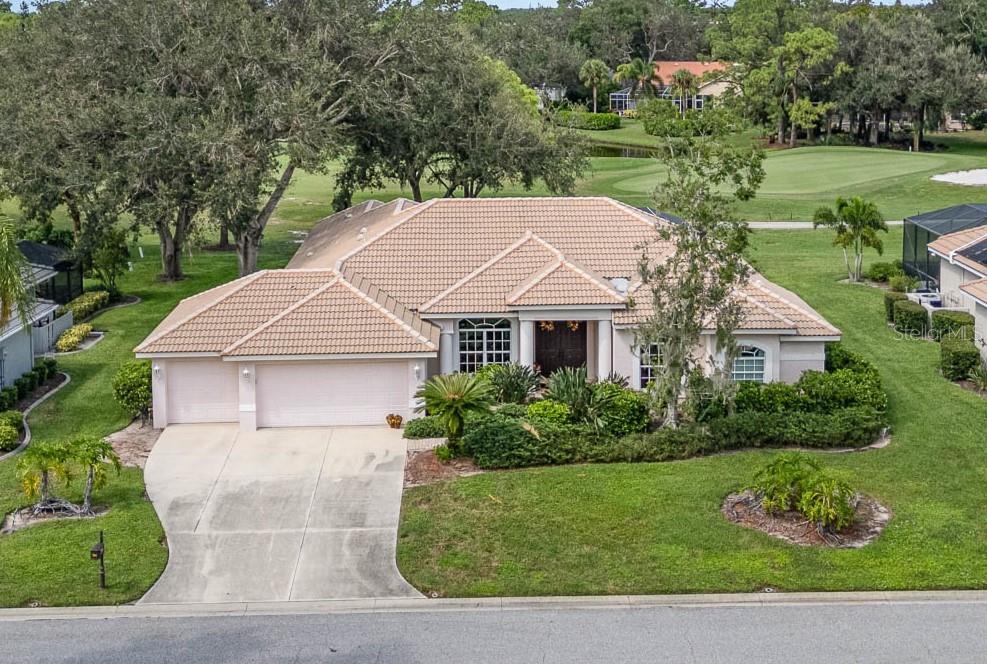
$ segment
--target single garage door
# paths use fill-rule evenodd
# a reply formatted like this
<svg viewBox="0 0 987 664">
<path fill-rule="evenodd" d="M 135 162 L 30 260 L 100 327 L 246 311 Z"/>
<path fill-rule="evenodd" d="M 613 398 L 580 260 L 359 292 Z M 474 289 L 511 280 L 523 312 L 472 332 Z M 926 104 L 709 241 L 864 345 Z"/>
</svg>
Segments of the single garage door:
<svg viewBox="0 0 987 664">
<path fill-rule="evenodd" d="M 406 414 L 408 409 L 408 365 L 406 361 L 373 361 L 341 362 L 258 363 L 256 374 L 257 423 L 259 427 L 359 425 L 380 425 L 385 423 L 385 416 L 390 413 Z"/>
<path fill-rule="evenodd" d="M 167 405 L 168 423 L 238 422 L 238 398 L 237 365 L 216 359 L 205 360 L 169 361 L 167 365 Z"/>
</svg>

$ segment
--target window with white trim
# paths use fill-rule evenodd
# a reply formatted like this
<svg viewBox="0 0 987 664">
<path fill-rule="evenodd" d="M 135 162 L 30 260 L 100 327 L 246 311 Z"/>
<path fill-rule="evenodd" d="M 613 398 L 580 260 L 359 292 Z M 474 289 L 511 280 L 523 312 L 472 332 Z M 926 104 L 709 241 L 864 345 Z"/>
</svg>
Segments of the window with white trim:
<svg viewBox="0 0 987 664">
<path fill-rule="evenodd" d="M 765 354 L 764 350 L 755 346 L 740 346 L 734 360 L 730 378 L 736 382 L 758 382 L 763 383 L 765 379 Z"/>
<path fill-rule="evenodd" d="M 643 389 L 647 388 L 648 384 L 658 376 L 663 365 L 663 361 L 660 344 L 655 343 L 639 348 L 640 368 L 640 388 Z"/>
<path fill-rule="evenodd" d="M 508 364 L 511 360 L 511 325 L 508 319 L 462 319 L 458 323 L 459 341 L 459 371 L 471 373 L 489 364 Z"/>
</svg>

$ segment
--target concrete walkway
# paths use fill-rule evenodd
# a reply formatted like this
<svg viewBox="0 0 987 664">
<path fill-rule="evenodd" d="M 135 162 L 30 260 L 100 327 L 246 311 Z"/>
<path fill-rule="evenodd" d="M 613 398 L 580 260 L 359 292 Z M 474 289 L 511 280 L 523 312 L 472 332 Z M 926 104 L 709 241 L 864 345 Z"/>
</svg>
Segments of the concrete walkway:
<svg viewBox="0 0 987 664">
<path fill-rule="evenodd" d="M 144 472 L 147 489 L 166 531 L 171 555 L 165 572 L 140 603 L 165 603 L 422 597 L 403 579 L 396 568 L 395 555 L 406 448 L 399 431 L 379 427 L 272 429 L 240 434 L 236 425 L 172 425 L 164 431 L 150 455 Z"/>
</svg>

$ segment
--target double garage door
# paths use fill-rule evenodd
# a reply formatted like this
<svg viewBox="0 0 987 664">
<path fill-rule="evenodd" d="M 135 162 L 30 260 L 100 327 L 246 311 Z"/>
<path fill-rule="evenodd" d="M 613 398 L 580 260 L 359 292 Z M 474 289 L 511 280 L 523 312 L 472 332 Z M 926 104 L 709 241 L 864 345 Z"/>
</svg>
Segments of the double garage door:
<svg viewBox="0 0 987 664">
<path fill-rule="evenodd" d="M 409 379 L 407 361 L 260 363 L 255 365 L 255 383 L 257 426 L 262 427 L 358 425 L 380 425 L 388 413 L 407 413 L 409 397 Z M 168 423 L 215 422 L 236 422 L 239 418 L 239 364 L 211 359 L 198 361 L 172 361 L 168 367 Z"/>
</svg>

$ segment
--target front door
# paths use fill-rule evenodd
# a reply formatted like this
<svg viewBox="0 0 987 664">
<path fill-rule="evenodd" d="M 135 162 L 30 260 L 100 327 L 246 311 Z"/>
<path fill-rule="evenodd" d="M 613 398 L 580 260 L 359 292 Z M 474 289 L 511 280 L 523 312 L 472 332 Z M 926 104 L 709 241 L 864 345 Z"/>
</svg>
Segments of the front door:
<svg viewBox="0 0 987 664">
<path fill-rule="evenodd" d="M 548 376 L 560 367 L 577 367 L 585 365 L 587 361 L 587 334 L 585 321 L 542 321 L 536 324 L 535 345 L 535 362 L 544 376 Z"/>
</svg>

